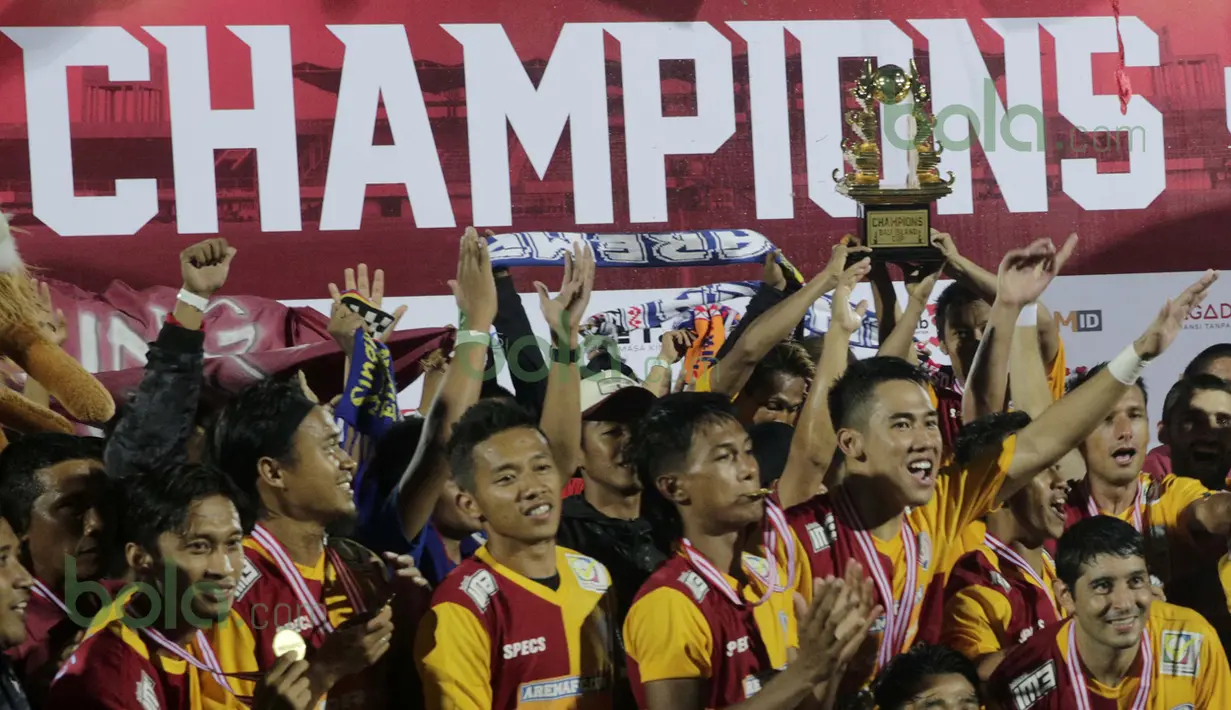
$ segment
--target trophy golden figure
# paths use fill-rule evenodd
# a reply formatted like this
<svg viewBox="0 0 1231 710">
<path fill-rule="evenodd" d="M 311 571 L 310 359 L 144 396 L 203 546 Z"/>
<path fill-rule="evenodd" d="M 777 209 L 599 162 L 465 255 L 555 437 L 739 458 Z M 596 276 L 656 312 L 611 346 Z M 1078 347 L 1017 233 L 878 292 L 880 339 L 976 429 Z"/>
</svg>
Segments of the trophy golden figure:
<svg viewBox="0 0 1231 710">
<path fill-rule="evenodd" d="M 942 260 L 939 251 L 930 243 L 930 204 L 951 193 L 954 177 L 950 171 L 947 180 L 941 177 L 937 168 L 943 147 L 933 143 L 935 118 L 927 109 L 931 94 L 919 78 L 914 60 L 910 64 L 910 75 L 896 65 L 885 65 L 874 70 L 869 58 L 863 72 L 850 91 L 860 109 L 847 112 L 845 119 L 854 132 L 854 139 L 848 137 L 843 144 L 845 161 L 854 168 L 853 172 L 834 171 L 837 192 L 858 202 L 862 243 L 872 249 L 871 258 L 894 263 L 934 263 Z M 908 156 L 909 172 L 906 185 L 881 185 L 881 153 L 877 142 L 879 131 L 877 104 L 897 105 L 910 96 L 914 104 L 908 117 L 910 132 Z"/>
</svg>

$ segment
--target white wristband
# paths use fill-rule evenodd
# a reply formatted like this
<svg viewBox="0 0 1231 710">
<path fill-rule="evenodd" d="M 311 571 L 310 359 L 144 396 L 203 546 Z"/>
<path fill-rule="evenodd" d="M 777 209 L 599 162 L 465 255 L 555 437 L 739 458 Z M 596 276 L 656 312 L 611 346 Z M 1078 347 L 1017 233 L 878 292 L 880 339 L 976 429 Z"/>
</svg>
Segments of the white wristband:
<svg viewBox="0 0 1231 710">
<path fill-rule="evenodd" d="M 671 369 L 671 365 L 661 358 L 656 357 L 646 360 L 647 372 L 655 367 L 661 367 L 665 369 Z"/>
<path fill-rule="evenodd" d="M 1023 307 L 1016 322 L 1016 327 L 1035 327 L 1038 323 L 1038 307 L 1037 303 L 1032 303 Z"/>
<path fill-rule="evenodd" d="M 483 345 L 485 348 L 491 344 L 491 334 L 480 331 L 470 330 L 461 330 L 457 332 L 455 339 L 455 348 L 465 344 L 473 343 Z"/>
<path fill-rule="evenodd" d="M 209 299 L 190 292 L 185 289 L 181 289 L 177 295 L 177 300 L 199 311 L 204 312 L 206 311 L 210 303 Z"/>
<path fill-rule="evenodd" d="M 1126 385 L 1133 385 L 1138 382 L 1147 364 L 1135 351 L 1134 346 L 1130 344 L 1109 362 L 1106 369 L 1116 380 Z"/>
</svg>

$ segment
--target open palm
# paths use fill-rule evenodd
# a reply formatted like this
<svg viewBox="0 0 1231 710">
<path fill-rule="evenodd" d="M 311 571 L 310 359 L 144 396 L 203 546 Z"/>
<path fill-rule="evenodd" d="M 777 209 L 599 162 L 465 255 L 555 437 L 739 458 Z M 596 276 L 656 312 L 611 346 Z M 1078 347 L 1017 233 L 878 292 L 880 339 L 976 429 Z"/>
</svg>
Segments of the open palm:
<svg viewBox="0 0 1231 710">
<path fill-rule="evenodd" d="M 1189 312 L 1200 305 L 1208 295 L 1210 288 L 1219 276 L 1218 272 L 1209 270 L 1177 297 L 1168 300 L 1154 320 L 1134 345 L 1139 356 L 1147 360 L 1155 358 L 1167 349 L 1177 337 Z"/>
<path fill-rule="evenodd" d="M 573 245 L 573 250 L 565 254 L 564 274 L 559 292 L 552 298 L 546 285 L 540 282 L 534 282 L 535 288 L 539 295 L 541 313 L 557 338 L 567 339 L 579 331 L 581 321 L 589 302 L 595 275 L 595 262 L 593 253 L 588 244 L 578 242 Z"/>
<path fill-rule="evenodd" d="M 1003 258 L 999 268 L 997 280 L 997 299 L 1009 305 L 1023 306 L 1036 301 L 1043 293 L 1071 256 L 1077 244 L 1077 236 L 1072 233 L 1058 251 L 1050 239 L 1039 239 L 1024 248 L 1011 250 Z"/>
</svg>

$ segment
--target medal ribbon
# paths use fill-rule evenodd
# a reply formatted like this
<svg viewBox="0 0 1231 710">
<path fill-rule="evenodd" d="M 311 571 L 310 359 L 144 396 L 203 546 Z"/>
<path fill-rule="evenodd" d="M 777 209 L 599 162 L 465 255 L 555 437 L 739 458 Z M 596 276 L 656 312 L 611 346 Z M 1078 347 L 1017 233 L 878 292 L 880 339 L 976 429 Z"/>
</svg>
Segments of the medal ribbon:
<svg viewBox="0 0 1231 710">
<path fill-rule="evenodd" d="M 915 602 L 918 560 L 917 537 L 904 514 L 901 521 L 900 532 L 905 553 L 906 573 L 902 599 L 896 599 L 893 592 L 892 576 L 887 575 L 871 536 L 861 523 L 847 492 L 843 489 L 836 498 L 838 511 L 850 522 L 850 526 L 885 609 L 886 622 L 878 653 L 877 669 L 884 668 L 893 657 L 904 651 Z"/>
<path fill-rule="evenodd" d="M 270 555 L 283 578 L 287 581 L 300 605 L 307 611 L 314 628 L 323 629 L 325 633 L 332 633 L 334 629 L 324 605 L 313 596 L 307 582 L 282 544 L 262 525 L 258 524 L 253 529 L 252 536 Z M 334 569 L 355 614 L 365 613 L 366 607 L 358 586 L 349 569 L 342 561 L 336 551 L 326 546 L 326 554 Z"/>
<path fill-rule="evenodd" d="M 1131 521 L 1134 528 L 1138 533 L 1145 534 L 1143 520 L 1142 510 L 1145 498 L 1144 485 L 1139 482 L 1137 492 L 1134 500 Z M 1087 498 L 1087 503 L 1088 511 L 1091 516 L 1098 516 L 1103 514 L 1099 509 L 1093 498 L 1093 494 L 1089 494 Z"/>
<path fill-rule="evenodd" d="M 66 615 L 69 615 L 69 611 L 63 600 L 39 580 L 36 577 L 33 582 L 32 593 L 45 600 L 50 602 Z"/>
<path fill-rule="evenodd" d="M 796 579 L 796 553 L 793 537 L 782 510 L 770 500 L 765 502 L 765 521 L 763 525 L 763 543 L 769 568 L 765 577 L 744 563 L 744 569 L 766 589 L 760 599 L 750 605 L 756 608 L 769 600 L 774 593 L 793 590 Z M 728 600 L 738 607 L 744 606 L 745 602 L 730 585 L 723 574 L 693 546 L 685 537 L 681 542 L 682 549 L 691 566 L 716 589 L 726 596 Z M 787 583 L 782 585 L 778 580 L 777 543 L 780 538 L 787 548 Z"/>
<path fill-rule="evenodd" d="M 248 698 L 239 695 L 231 684 L 229 679 L 223 671 L 215 653 L 208 639 L 201 630 L 196 631 L 194 639 L 203 659 L 199 660 L 180 646 L 172 642 L 156 629 L 152 628 L 145 628 L 140 631 L 166 651 L 198 669 L 209 673 L 219 685 L 228 691 L 242 705 L 246 707 Z M 240 677 L 245 674 L 233 674 Z"/>
<path fill-rule="evenodd" d="M 1076 641 L 1076 619 L 1069 623 L 1068 638 L 1069 653 L 1066 662 L 1067 671 L 1076 702 L 1076 710 L 1092 710 L 1092 704 L 1089 697 L 1089 692 L 1081 666 Z M 1152 647 L 1148 629 L 1144 629 L 1141 641 L 1140 651 L 1142 659 L 1142 667 L 1138 690 L 1130 710 L 1146 710 L 1149 700 L 1152 681 L 1153 667 Z"/>
<path fill-rule="evenodd" d="M 1059 617 L 1059 607 L 1055 598 L 1053 591 L 1030 565 L 1015 551 L 990 533 L 985 533 L 985 544 L 1003 560 L 1008 562 L 1015 566 L 1045 592 L 1053 608 Z M 1046 560 L 1046 552 L 1043 553 Z"/>
</svg>

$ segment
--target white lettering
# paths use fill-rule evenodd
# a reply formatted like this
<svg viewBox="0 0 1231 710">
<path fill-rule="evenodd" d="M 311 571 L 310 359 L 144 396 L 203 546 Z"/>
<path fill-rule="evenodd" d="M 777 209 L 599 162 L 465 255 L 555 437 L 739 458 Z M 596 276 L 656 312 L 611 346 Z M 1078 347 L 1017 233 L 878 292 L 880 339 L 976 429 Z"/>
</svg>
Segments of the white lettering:
<svg viewBox="0 0 1231 710">
<path fill-rule="evenodd" d="M 1080 131 L 1093 132 L 1089 139 L 1097 150 L 1099 143 L 1127 141 L 1126 150 L 1129 156 L 1128 172 L 1100 173 L 1095 158 L 1061 159 L 1061 177 L 1064 192 L 1086 210 L 1140 209 L 1147 207 L 1166 188 L 1164 132 L 1162 115 L 1144 96 L 1136 95 L 1129 101 L 1127 113 L 1122 116 L 1117 95 L 1095 95 L 1093 89 L 1092 54 L 1117 52 L 1115 21 L 1110 17 L 1077 17 L 1042 20 L 1042 25 L 1055 39 L 1059 112 Z M 1127 66 L 1157 66 L 1159 62 L 1158 36 L 1136 17 L 1122 17 L 1120 25 Z"/>
<path fill-rule="evenodd" d="M 912 40 L 889 20 L 855 20 L 850 21 L 810 21 L 788 22 L 785 27 L 800 41 L 803 86 L 805 151 L 810 199 L 830 215 L 836 217 L 851 217 L 856 215 L 856 202 L 836 193 L 832 176 L 834 169 L 848 170 L 843 160 L 842 141 L 847 134 L 843 119 L 843 98 L 846 87 L 841 86 L 837 62 L 840 57 L 876 56 L 878 64 L 894 64 L 905 69 L 913 55 Z M 882 138 L 881 147 L 885 183 L 904 183 L 906 175 L 906 151 Z M 882 121 L 882 135 L 887 131 Z"/>
<path fill-rule="evenodd" d="M 404 184 L 418 228 L 455 227 L 453 211 L 406 34 L 402 25 L 331 25 L 327 28 L 346 46 L 320 224 L 321 230 L 355 230 L 360 226 L 366 188 L 370 184 Z M 381 100 L 384 106 L 394 145 L 372 145 L 371 138 Z"/>
<path fill-rule="evenodd" d="M 76 358 L 88 372 L 99 372 L 103 370 L 101 362 L 102 358 L 100 348 L 98 328 L 98 315 L 86 309 L 81 309 L 78 314 L 77 338 L 79 351 Z"/>
<path fill-rule="evenodd" d="M 971 155 L 972 138 L 977 138 L 1000 187 L 1006 206 L 1010 212 L 1047 212 L 1046 152 L 1038 23 L 1035 19 L 992 19 L 985 22 L 1004 38 L 1006 99 L 1010 109 L 1006 112 L 968 24 L 963 20 L 914 20 L 910 21 L 929 41 L 934 115 L 938 116 L 937 139 L 945 142 L 941 171 L 952 170 L 957 178 L 953 193 L 939 202 L 938 211 L 942 214 L 969 214 L 974 212 Z M 1019 134 L 1013 134 L 1014 119 L 1019 130 Z M 973 121 L 975 136 L 971 136 L 970 126 Z"/>
<path fill-rule="evenodd" d="M 536 90 L 502 27 L 496 24 L 455 24 L 441 26 L 464 45 L 464 58 L 471 182 L 475 224 L 505 227 L 512 224 L 508 132 L 511 126 L 540 180 L 544 178 L 567 122 L 570 133 L 575 219 L 578 224 L 613 222 L 613 206 L 603 38 L 600 24 L 565 24 Z"/>
<path fill-rule="evenodd" d="M 127 317 L 118 313 L 113 313 L 108 320 L 108 329 L 107 340 L 110 346 L 111 370 L 120 370 L 145 365 L 148 344 L 144 335 L 135 331 L 129 323 Z"/>
<path fill-rule="evenodd" d="M 205 27 L 147 27 L 143 28 L 166 47 L 178 232 L 188 234 L 205 234 L 218 232 L 218 215 L 215 149 L 254 149 L 256 154 L 261 231 L 300 231 L 301 223 L 295 117 L 289 26 L 227 26 L 230 31 L 250 48 L 253 89 L 253 109 L 229 110 L 211 108 L 209 67 Z"/>
<path fill-rule="evenodd" d="M 61 236 L 133 235 L 158 213 L 157 185 L 155 179 L 116 179 L 114 196 L 76 196 L 74 192 L 67 79 L 67 67 L 106 66 L 110 81 L 149 81 L 149 55 L 145 46 L 121 27 L 5 27 L 0 31 L 23 49 L 25 93 L 33 214 Z"/>
<path fill-rule="evenodd" d="M 744 636 L 736 640 L 730 641 L 726 644 L 726 656 L 729 658 L 733 657 L 735 654 L 747 652 L 750 648 L 750 640 L 748 636 Z"/>
<path fill-rule="evenodd" d="M 532 655 L 546 651 L 546 641 L 545 637 L 538 637 L 510 644 L 503 645 L 503 654 L 505 661 L 522 656 Z"/>
<path fill-rule="evenodd" d="M 683 23 L 623 23 L 606 25 L 606 29 L 621 43 L 621 55 L 629 203 L 631 222 L 666 222 L 668 218 L 666 194 L 667 185 L 664 160 L 667 155 L 703 155 L 713 153 L 727 141 L 735 130 L 733 67 L 729 41 L 707 22 Z M 692 59 L 695 67 L 696 114 L 692 116 L 663 116 L 660 61 Z"/>
<path fill-rule="evenodd" d="M 758 219 L 789 219 L 794 217 L 794 190 L 790 156 L 789 103 L 785 54 L 785 35 L 782 21 L 732 22 L 726 23 L 746 41 L 749 78 L 749 96 L 752 115 L 750 121 L 753 152 L 754 181 Z"/>
</svg>

